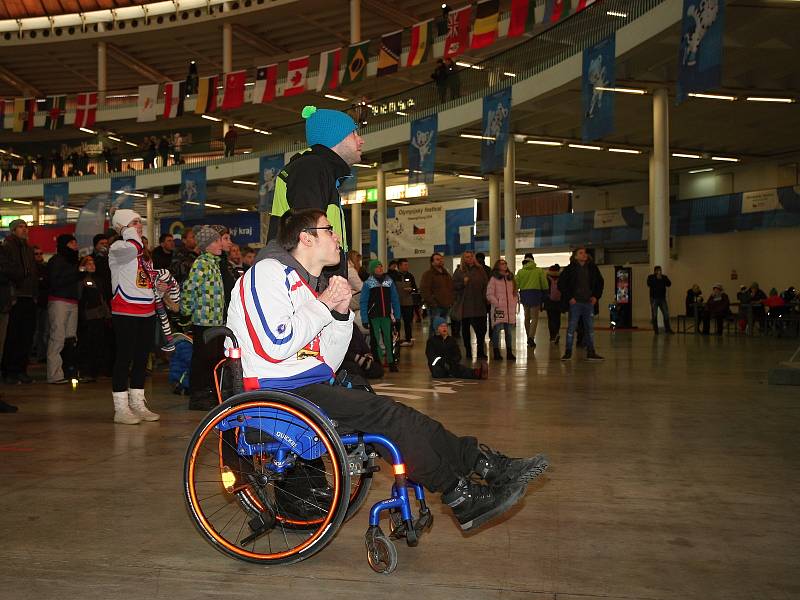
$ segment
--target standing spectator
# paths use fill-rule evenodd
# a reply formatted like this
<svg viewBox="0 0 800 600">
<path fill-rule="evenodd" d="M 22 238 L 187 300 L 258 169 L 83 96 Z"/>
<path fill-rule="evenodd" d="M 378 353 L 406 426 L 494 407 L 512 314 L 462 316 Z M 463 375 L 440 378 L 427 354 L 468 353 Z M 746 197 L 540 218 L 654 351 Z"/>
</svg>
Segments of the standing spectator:
<svg viewBox="0 0 800 600">
<path fill-rule="evenodd" d="M 387 275 L 392 279 L 396 290 L 398 290 L 398 296 L 400 295 L 399 286 L 402 278 L 398 270 L 398 265 L 397 260 L 392 259 L 389 263 Z M 402 325 L 401 320 L 401 314 L 398 313 L 393 321 L 393 336 L 396 332 L 397 339 L 400 340 L 400 329 Z"/>
<path fill-rule="evenodd" d="M 393 372 L 398 372 L 393 351 L 392 323 L 399 318 L 401 312 L 397 290 L 391 277 L 384 273 L 382 264 L 377 258 L 369 262 L 370 277 L 365 281 L 362 290 L 360 302 L 360 309 L 362 322 L 365 327 L 369 326 L 377 342 L 374 351 L 380 361 Z"/>
<path fill-rule="evenodd" d="M 166 137 L 162 135 L 157 145 L 157 150 L 160 160 L 160 167 L 166 167 L 168 164 L 169 155 L 170 151 L 170 143 Z"/>
<path fill-rule="evenodd" d="M 6 334 L 9 321 L 9 314 L 13 306 L 15 300 L 14 295 L 14 290 L 11 277 L 13 270 L 12 262 L 8 254 L 8 248 L 4 245 L 0 245 L 0 360 L 2 360 L 2 354 L 5 342 Z M 17 412 L 18 408 L 17 406 L 7 403 L 0 397 L 0 413 L 12 413 Z"/>
<path fill-rule="evenodd" d="M 437 64 L 430 78 L 435 82 L 440 101 L 442 103 L 446 102 L 447 96 L 447 88 L 448 90 L 447 81 L 449 71 L 442 58 L 437 59 Z"/>
<path fill-rule="evenodd" d="M 79 267 L 78 244 L 76 238 L 70 234 L 60 234 L 57 239 L 57 252 L 48 263 L 48 276 L 49 286 L 48 305 L 49 337 L 47 355 L 47 383 L 52 384 L 65 384 L 70 381 L 64 377 L 64 373 L 61 353 L 65 346 L 65 340 L 77 337 L 78 317 L 79 285 L 85 276 L 86 268 Z"/>
<path fill-rule="evenodd" d="M 598 361 L 604 358 L 596 353 L 593 322 L 594 318 L 594 309 L 602 295 L 604 284 L 603 278 L 598 268 L 589 255 L 585 247 L 578 247 L 575 252 L 573 259 L 560 275 L 558 281 L 558 287 L 564 301 L 569 304 L 569 318 L 565 349 L 562 360 L 571 360 L 573 339 L 579 321 L 584 322 L 585 332 L 585 344 L 587 351 L 587 360 Z"/>
<path fill-rule="evenodd" d="M 37 173 L 37 179 L 48 178 L 52 177 L 52 162 L 49 156 L 47 156 L 44 154 L 39 154 L 37 157 L 37 163 L 41 169 Z"/>
<path fill-rule="evenodd" d="M 158 420 L 160 416 L 147 408 L 144 390 L 147 359 L 153 344 L 155 325 L 155 299 L 153 287 L 155 275 L 142 241 L 143 226 L 139 214 L 129 209 L 119 209 L 113 214 L 112 225 L 121 237 L 110 246 L 109 259 L 114 295 L 111 302 L 114 336 L 116 348 L 112 382 L 112 393 L 115 410 L 114 422 L 133 425 L 141 422 Z M 167 291 L 167 286 L 158 282 L 157 286 L 163 291 Z"/>
<path fill-rule="evenodd" d="M 398 270 L 400 277 L 398 288 L 402 317 L 404 328 L 404 339 L 401 343 L 401 346 L 409 346 L 413 345 L 412 328 L 414 317 L 414 294 L 418 292 L 414 276 L 409 270 L 409 263 L 407 258 L 400 258 L 398 261 Z"/>
<path fill-rule="evenodd" d="M 730 312 L 730 304 L 728 296 L 723 290 L 722 284 L 717 283 L 712 286 L 712 292 L 707 301 L 703 314 L 703 318 L 701 330 L 702 335 L 710 335 L 710 319 L 714 318 L 716 322 L 716 335 L 721 336 L 723 332 L 724 319 Z"/>
<path fill-rule="evenodd" d="M 182 154 L 183 138 L 180 132 L 175 132 L 173 136 L 172 142 L 173 158 L 173 164 L 180 165 L 178 164 L 183 164 L 182 158 Z"/>
<path fill-rule="evenodd" d="M 651 306 L 652 325 L 655 334 L 659 334 L 658 323 L 658 310 L 660 310 L 663 318 L 665 333 L 672 334 L 667 299 L 667 288 L 671 286 L 671 282 L 669 278 L 663 274 L 661 266 L 655 266 L 653 274 L 649 275 L 647 279 L 647 285 L 649 289 Z"/>
<path fill-rule="evenodd" d="M 246 271 L 252 266 L 255 260 L 256 252 L 251 246 L 246 246 L 241 249 L 242 255 L 242 265 Z"/>
<path fill-rule="evenodd" d="M 93 241 L 93 252 L 91 255 L 93 259 L 95 267 L 93 278 L 99 287 L 104 300 L 109 306 L 112 296 L 111 277 L 111 273 L 109 265 L 109 239 L 107 235 L 103 233 L 99 233 L 94 236 Z"/>
<path fill-rule="evenodd" d="M 467 367 L 461 364 L 461 353 L 455 338 L 449 334 L 448 326 L 445 319 L 437 316 L 433 318 L 436 334 L 428 338 L 426 345 L 426 355 L 428 362 L 428 366 L 434 379 L 453 377 L 467 379 L 484 379 L 488 377 L 488 367 L 485 362 L 481 362 L 479 367 L 475 368 Z"/>
<path fill-rule="evenodd" d="M 559 334 L 561 322 L 562 305 L 561 298 L 561 293 L 558 287 L 558 281 L 560 269 L 560 265 L 554 263 L 548 270 L 546 274 L 549 286 L 549 290 L 544 302 L 545 309 L 548 316 L 548 325 L 550 342 L 557 344 L 560 338 Z"/>
<path fill-rule="evenodd" d="M 487 329 L 487 304 L 486 291 L 488 280 L 483 266 L 476 261 L 476 255 L 471 251 L 464 251 L 460 267 L 453 277 L 453 288 L 458 296 L 458 304 L 460 305 L 462 338 L 464 343 L 466 357 L 471 359 L 472 355 L 470 327 L 475 331 L 476 340 L 477 358 L 482 359 L 488 358 L 486 353 L 485 340 Z"/>
<path fill-rule="evenodd" d="M 224 157 L 232 157 L 235 153 L 235 149 L 238 137 L 238 133 L 235 127 L 230 126 L 225 134 L 223 138 L 224 146 Z"/>
<path fill-rule="evenodd" d="M 449 272 L 444 268 L 444 257 L 439 253 L 434 252 L 430 258 L 430 269 L 424 273 L 421 280 L 420 289 L 423 299 L 427 308 L 430 321 L 429 335 L 435 335 L 433 320 L 437 316 L 446 319 L 454 301 L 453 279 Z"/>
<path fill-rule="evenodd" d="M 237 279 L 243 275 L 246 270 L 242 261 L 242 252 L 240 247 L 237 243 L 232 243 L 228 255 L 229 266 Z"/>
<path fill-rule="evenodd" d="M 23 180 L 32 180 L 34 175 L 35 170 L 35 166 L 31 157 L 27 156 L 23 164 L 22 176 Z"/>
<path fill-rule="evenodd" d="M 220 235 L 221 243 L 221 252 L 219 256 L 219 262 L 224 292 L 224 314 L 227 315 L 227 310 L 230 300 L 232 291 L 238 277 L 229 260 L 229 253 L 233 244 L 228 228 L 222 225 L 209 225 Z"/>
<path fill-rule="evenodd" d="M 51 154 L 51 161 L 53 165 L 54 169 L 54 177 L 58 178 L 64 176 L 64 157 L 61 151 L 54 149 Z"/>
<path fill-rule="evenodd" d="M 12 181 L 11 171 L 13 166 L 12 160 L 10 155 L 6 155 L 3 159 L 0 159 L 0 181 Z"/>
<path fill-rule="evenodd" d="M 451 101 L 460 97 L 460 74 L 456 66 L 451 58 L 446 58 L 444 61 L 444 65 L 447 70 L 447 76 L 446 81 Z"/>
<path fill-rule="evenodd" d="M 152 260 L 154 268 L 159 269 L 169 269 L 172 263 L 175 245 L 173 235 L 169 233 L 162 233 L 159 238 L 159 246 L 154 249 L 152 253 Z"/>
<path fill-rule="evenodd" d="M 359 267 L 361 264 L 362 255 L 356 250 L 350 250 L 347 255 L 348 257 L 348 274 L 347 279 L 351 289 L 352 295 L 350 303 L 350 308 L 354 313 L 354 323 L 360 323 L 360 301 L 363 282 L 359 275 Z"/>
<path fill-rule="evenodd" d="M 32 379 L 27 373 L 27 367 L 34 334 L 36 327 L 36 309 L 35 300 L 38 294 L 38 275 L 32 247 L 28 243 L 28 225 L 21 219 L 16 219 L 9 224 L 10 233 L 3 242 L 10 264 L 9 268 L 11 281 L 15 289 L 16 301 L 9 315 L 9 323 L 2 358 L 2 371 L 4 382 L 8 384 L 31 383 Z"/>
<path fill-rule="evenodd" d="M 177 283 L 181 285 L 187 277 L 193 263 L 199 253 L 197 246 L 195 228 L 185 228 L 182 234 L 180 246 L 173 252 L 173 258 L 170 270 Z"/>
<path fill-rule="evenodd" d="M 220 257 L 222 253 L 222 240 L 218 231 L 209 226 L 203 226 L 196 231 L 197 245 L 201 253 L 194 262 L 183 285 L 181 301 L 181 313 L 190 316 L 192 325 L 193 349 L 190 373 L 190 394 L 189 409 L 208 411 L 218 402 L 212 384 L 212 369 L 222 356 L 223 342 L 222 338 L 216 338 L 206 345 L 202 335 L 208 328 L 225 324 L 224 313 L 225 309 L 223 279 L 220 269 Z"/>
<path fill-rule="evenodd" d="M 366 96 L 362 96 L 358 103 L 354 104 L 352 108 L 353 109 L 354 119 L 360 127 L 366 126 L 370 111 L 369 102 Z"/>
<path fill-rule="evenodd" d="M 108 301 L 104 298 L 101 287 L 95 279 L 96 269 L 92 255 L 82 257 L 79 266 L 85 271 L 86 276 L 80 284 L 80 298 L 78 308 L 78 365 L 80 376 L 79 381 L 86 382 L 91 382 L 96 380 L 105 361 L 104 356 L 107 347 L 106 338 L 107 324 L 111 317 Z"/>
<path fill-rule="evenodd" d="M 486 297 L 491 306 L 490 313 L 490 318 L 492 326 L 491 335 L 491 341 L 493 349 L 493 359 L 502 360 L 500 349 L 500 331 L 504 331 L 506 350 L 506 359 L 510 361 L 516 360 L 513 350 L 513 335 L 512 328 L 516 323 L 517 303 L 517 288 L 513 273 L 508 268 L 506 260 L 500 259 L 496 263 L 492 272 L 492 276 L 487 284 Z"/>
<path fill-rule="evenodd" d="M 549 282 L 543 269 L 537 266 L 532 254 L 526 254 L 524 264 L 516 275 L 516 282 L 519 290 L 521 303 L 523 307 L 524 321 L 528 347 L 536 348 L 535 338 L 538 327 L 540 309 L 546 298 L 550 287 Z"/>
<path fill-rule="evenodd" d="M 33 246 L 34 259 L 36 264 L 38 294 L 36 300 L 36 329 L 34 333 L 33 346 L 33 354 L 36 358 L 38 362 L 42 363 L 46 361 L 48 341 L 49 337 L 48 302 L 48 293 L 49 289 L 48 280 L 48 267 L 44 260 L 44 255 L 42 250 L 37 246 Z"/>
</svg>

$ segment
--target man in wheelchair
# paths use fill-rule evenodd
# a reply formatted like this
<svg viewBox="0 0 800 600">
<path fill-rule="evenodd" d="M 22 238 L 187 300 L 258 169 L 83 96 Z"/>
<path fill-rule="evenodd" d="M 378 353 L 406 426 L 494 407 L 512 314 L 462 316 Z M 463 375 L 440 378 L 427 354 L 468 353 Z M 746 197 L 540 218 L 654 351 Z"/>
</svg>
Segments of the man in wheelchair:
<svg viewBox="0 0 800 600">
<path fill-rule="evenodd" d="M 510 458 L 479 443 L 476 438 L 456 435 L 444 428 L 442 424 L 403 404 L 363 389 L 350 388 L 337 384 L 335 374 L 347 350 L 352 332 L 351 289 L 346 279 L 337 275 L 328 278 L 323 269 L 340 264 L 339 241 L 323 211 L 315 209 L 288 211 L 282 218 L 277 238 L 269 243 L 261 259 L 235 284 L 226 324 L 237 337 L 241 346 L 245 390 L 269 389 L 288 390 L 315 403 L 343 428 L 383 435 L 394 441 L 406 459 L 409 477 L 431 491 L 442 493 L 442 501 L 450 506 L 464 531 L 476 528 L 506 512 L 524 495 L 529 482 L 544 472 L 549 465 L 543 454 L 528 458 Z"/>
</svg>

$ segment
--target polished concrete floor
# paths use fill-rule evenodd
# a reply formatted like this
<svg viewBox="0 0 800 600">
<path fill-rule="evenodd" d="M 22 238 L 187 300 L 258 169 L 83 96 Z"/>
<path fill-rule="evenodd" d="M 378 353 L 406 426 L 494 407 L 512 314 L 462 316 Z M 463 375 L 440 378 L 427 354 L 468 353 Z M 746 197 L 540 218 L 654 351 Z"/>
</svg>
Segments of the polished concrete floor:
<svg viewBox="0 0 800 600">
<path fill-rule="evenodd" d="M 800 389 L 767 386 L 767 369 L 790 355 L 798 340 L 732 337 L 654 336 L 649 332 L 598 332 L 598 350 L 608 359 L 603 363 L 584 362 L 579 351 L 571 363 L 563 363 L 540 329 L 541 342 L 534 355 L 520 345 L 517 363 L 492 364 L 489 381 L 431 385 L 420 344 L 402 354 L 400 373 L 387 376 L 380 387 L 444 422 L 456 432 L 475 434 L 484 442 L 518 456 L 547 451 L 554 466 L 507 518 L 470 536 L 462 535 L 444 506 L 433 500 L 436 523 L 417 548 L 399 546 L 400 564 L 393 576 L 377 575 L 367 566 L 363 538 L 368 514 L 362 510 L 319 555 L 292 567 L 262 567 L 233 560 L 218 553 L 199 536 L 187 515 L 182 498 L 182 466 L 188 438 L 203 415 L 185 410 L 183 399 L 169 393 L 164 373 L 157 373 L 149 393 L 162 421 L 134 426 L 113 425 L 108 379 L 74 389 L 39 384 L 3 388 L 4 398 L 20 406 L 20 413 L 0 416 L 0 598 L 12 600 L 56 598 L 369 598 L 538 599 L 800 599 Z M 388 476 L 382 472 L 370 500 L 386 495 Z"/>
</svg>

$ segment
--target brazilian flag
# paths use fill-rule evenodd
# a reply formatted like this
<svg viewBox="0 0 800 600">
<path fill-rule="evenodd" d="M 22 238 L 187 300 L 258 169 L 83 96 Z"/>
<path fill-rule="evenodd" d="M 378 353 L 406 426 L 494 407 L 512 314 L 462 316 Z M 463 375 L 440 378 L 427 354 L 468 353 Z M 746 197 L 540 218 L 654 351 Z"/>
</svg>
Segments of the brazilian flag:
<svg viewBox="0 0 800 600">
<path fill-rule="evenodd" d="M 346 66 L 342 83 L 344 85 L 361 81 L 365 78 L 367 65 L 369 58 L 368 50 L 369 40 L 349 46 L 348 50 Z"/>
</svg>

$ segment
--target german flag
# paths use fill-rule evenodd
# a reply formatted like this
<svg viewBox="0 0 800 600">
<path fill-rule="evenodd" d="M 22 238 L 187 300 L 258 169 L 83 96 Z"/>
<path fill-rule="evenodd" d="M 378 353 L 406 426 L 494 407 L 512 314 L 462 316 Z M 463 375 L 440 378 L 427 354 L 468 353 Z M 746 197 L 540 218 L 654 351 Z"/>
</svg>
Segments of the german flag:
<svg viewBox="0 0 800 600">
<path fill-rule="evenodd" d="M 473 29 L 471 45 L 473 49 L 483 48 L 495 42 L 498 35 L 499 0 L 482 0 L 477 4 L 476 13 Z"/>
<path fill-rule="evenodd" d="M 200 78 L 198 85 L 197 97 L 194 114 L 202 114 L 215 111 L 218 108 L 217 103 L 217 88 L 219 84 L 219 75 Z"/>
</svg>

